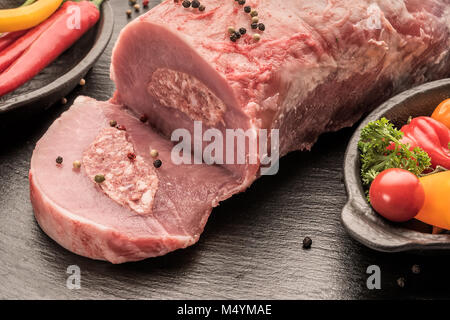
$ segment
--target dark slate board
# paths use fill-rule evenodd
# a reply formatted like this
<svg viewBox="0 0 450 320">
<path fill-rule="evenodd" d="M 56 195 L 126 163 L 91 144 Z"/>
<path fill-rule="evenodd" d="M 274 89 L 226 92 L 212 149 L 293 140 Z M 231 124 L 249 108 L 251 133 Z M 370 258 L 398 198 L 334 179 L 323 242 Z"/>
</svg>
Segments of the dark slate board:
<svg viewBox="0 0 450 320">
<path fill-rule="evenodd" d="M 376 252 L 362 246 L 347 235 L 339 220 L 340 212 L 347 200 L 342 179 L 342 168 L 345 148 L 354 128 L 346 129 L 336 133 L 324 135 L 310 152 L 296 152 L 282 159 L 279 174 L 273 177 L 264 177 L 255 183 L 248 191 L 225 202 L 215 209 L 198 244 L 187 249 L 175 252 L 163 257 L 121 265 L 113 265 L 76 256 L 57 245 L 42 232 L 34 219 L 29 198 L 28 172 L 30 159 L 34 145 L 48 127 L 72 102 L 77 95 L 88 95 L 101 100 L 109 99 L 115 87 L 109 79 L 109 63 L 112 46 L 120 30 L 127 22 L 125 11 L 128 7 L 127 0 L 112 0 L 116 18 L 115 32 L 109 47 L 86 78 L 87 84 L 74 90 L 69 97 L 69 104 L 65 106 L 57 105 L 30 121 L 24 120 L 19 123 L 0 123 L 0 298 L 47 298 L 54 299 L 107 298 L 186 299 L 246 298 L 369 299 L 392 298 L 450 298 L 449 256 L 425 256 L 409 254 L 388 254 Z M 380 265 L 382 290 L 371 290 L 366 288 L 367 267 L 373 264 Z M 66 270 L 69 265 L 78 265 L 81 270 L 81 290 L 69 290 L 66 286 Z M 313 238 L 312 250 L 304 250 L 301 245 L 304 235 Z M 411 273 L 412 264 L 419 264 L 422 272 L 417 275 Z M 400 288 L 396 281 L 400 277 L 406 277 L 406 287 Z"/>
</svg>

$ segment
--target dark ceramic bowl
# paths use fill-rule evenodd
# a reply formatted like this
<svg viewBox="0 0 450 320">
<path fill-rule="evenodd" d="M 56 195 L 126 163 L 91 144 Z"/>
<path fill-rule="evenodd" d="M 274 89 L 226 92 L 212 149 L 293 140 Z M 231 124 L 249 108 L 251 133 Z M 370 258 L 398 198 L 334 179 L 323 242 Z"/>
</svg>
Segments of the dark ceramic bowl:
<svg viewBox="0 0 450 320">
<path fill-rule="evenodd" d="M 450 250 L 450 234 L 443 234 L 437 235 L 431 234 L 425 225 L 421 225 L 418 221 L 406 224 L 395 224 L 388 221 L 376 213 L 366 201 L 360 177 L 360 155 L 357 146 L 361 130 L 370 122 L 385 117 L 390 120 L 399 128 L 406 123 L 409 117 L 424 116 L 429 116 L 440 102 L 450 97 L 450 78 L 422 85 L 397 95 L 373 111 L 360 125 L 352 137 L 346 152 L 344 166 L 344 175 L 346 188 L 348 196 L 348 201 L 342 211 L 341 218 L 343 224 L 351 236 L 363 244 L 373 249 L 386 252 L 440 250 Z"/>
<path fill-rule="evenodd" d="M 80 39 L 48 66 L 32 79 L 14 91 L 0 98 L 0 119 L 23 118 L 37 113 L 48 108 L 63 97 L 73 90 L 103 52 L 107 45 L 111 37 L 113 29 L 113 11 L 109 2 L 105 1 L 101 7 L 101 15 L 97 24 L 86 33 Z M 10 7 L 14 7 L 11 3 Z"/>
</svg>

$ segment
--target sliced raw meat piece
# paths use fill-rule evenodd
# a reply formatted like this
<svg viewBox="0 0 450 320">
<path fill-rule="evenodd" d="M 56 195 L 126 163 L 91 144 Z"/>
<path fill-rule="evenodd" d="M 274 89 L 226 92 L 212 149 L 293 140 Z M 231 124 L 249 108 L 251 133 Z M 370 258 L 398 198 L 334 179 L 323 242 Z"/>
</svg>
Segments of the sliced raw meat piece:
<svg viewBox="0 0 450 320">
<path fill-rule="evenodd" d="M 205 125 L 220 128 L 280 128 L 281 155 L 293 150 L 309 149 L 321 133 L 350 126 L 377 104 L 396 92 L 427 80 L 442 78 L 449 74 L 450 60 L 450 0 L 398 0 L 394 1 L 352 0 L 327 1 L 295 0 L 250 0 L 245 3 L 258 12 L 259 21 L 265 25 L 265 31 L 253 30 L 250 26 L 250 17 L 236 1 L 203 0 L 206 11 L 184 8 L 181 3 L 168 0 L 126 26 L 122 31 L 113 52 L 111 74 L 117 88 L 115 101 L 128 106 L 137 112 L 151 114 L 150 121 L 167 136 L 179 127 L 192 128 L 192 120 L 202 119 Z M 228 26 L 247 28 L 247 33 L 234 43 L 229 39 Z M 252 37 L 255 32 L 261 33 L 261 41 L 255 42 Z M 246 172 L 248 180 L 252 180 L 253 172 Z M 200 91 L 205 96 L 199 99 Z"/>
<path fill-rule="evenodd" d="M 69 110 L 56 120 L 38 143 L 31 159 L 30 180 L 31 198 L 37 221 L 44 231 L 53 239 L 68 250 L 90 258 L 106 260 L 116 263 L 139 260 L 159 255 L 194 244 L 198 239 L 213 207 L 236 191 L 239 186 L 229 171 L 217 166 L 197 165 L 174 165 L 170 159 L 172 143 L 129 114 L 125 108 L 105 102 L 100 102 L 81 96 Z M 122 169 L 134 170 L 132 177 L 138 177 L 144 182 L 143 190 L 155 188 L 155 183 L 144 183 L 156 174 L 157 184 L 153 202 L 150 210 L 139 212 L 139 200 L 145 196 L 139 193 L 135 208 L 121 200 L 127 192 L 120 183 L 108 174 L 121 169 L 118 164 L 124 161 L 149 168 L 133 169 L 126 165 Z M 97 171 L 111 181 L 115 186 L 116 197 L 103 190 L 101 184 L 94 181 L 93 176 Z M 156 149 L 163 164 L 160 168 L 154 169 L 150 149 Z M 112 130 L 116 130 L 115 144 L 102 145 L 101 140 L 109 141 Z M 110 127 L 109 120 L 115 120 L 120 125 L 125 127 L 126 132 Z M 122 183 L 134 184 L 133 188 L 139 188 L 139 183 L 130 182 L 125 174 L 121 176 L 125 179 Z M 81 169 L 74 169 L 72 163 L 76 160 L 82 160 Z M 63 163 L 59 166 L 54 160 L 59 156 L 63 157 Z M 134 160 L 127 157 L 128 151 L 135 154 Z M 109 164 L 109 168 L 102 166 L 102 161 Z"/>
<path fill-rule="evenodd" d="M 258 11 L 258 18 L 266 25 L 259 42 L 253 40 L 249 17 L 235 1 L 201 0 L 207 9 L 203 12 L 183 8 L 180 1 L 167 0 L 123 29 L 114 49 L 110 75 L 116 83 L 117 90 L 110 104 L 82 98 L 52 126 L 38 144 L 32 158 L 30 174 L 31 196 L 37 220 L 48 235 L 73 252 L 97 259 L 106 259 L 116 263 L 143 259 L 188 246 L 197 241 L 213 206 L 249 185 L 257 178 L 259 165 L 208 166 L 204 165 L 174 165 L 170 160 L 172 145 L 167 138 L 174 130 L 182 128 L 194 131 L 194 120 L 202 120 L 204 128 L 215 127 L 223 132 L 227 129 L 280 129 L 280 154 L 299 149 L 309 149 L 321 133 L 351 125 L 380 101 L 398 91 L 424 81 L 443 77 L 449 74 L 450 20 L 450 0 L 367 1 L 363 0 L 314 1 L 304 0 L 247 0 L 246 4 Z M 126 128 L 127 137 L 119 136 L 118 150 L 114 143 L 106 143 L 107 154 L 105 158 L 95 156 L 96 148 L 108 134 L 108 122 L 112 117 Z M 150 164 L 149 147 L 159 149 L 163 163 L 161 168 L 146 172 L 126 163 L 122 164 L 124 153 L 119 150 L 135 153 L 137 162 Z M 247 33 L 235 42 L 230 41 L 227 31 L 229 25 L 247 28 Z M 86 161 L 88 171 L 82 164 L 79 172 L 72 170 L 71 162 L 84 157 L 102 162 Z M 104 171 L 111 184 L 99 185 L 91 178 L 98 171 Z M 118 179 L 114 172 L 122 168 L 131 170 L 124 180 Z M 139 122 L 131 113 L 138 117 L 145 114 L 153 128 Z M 154 190 L 154 183 L 158 186 L 151 201 L 144 197 L 145 192 Z M 55 164 L 55 158 L 60 155 L 65 159 L 61 167 Z M 126 105 L 132 113 L 120 106 Z"/>
</svg>

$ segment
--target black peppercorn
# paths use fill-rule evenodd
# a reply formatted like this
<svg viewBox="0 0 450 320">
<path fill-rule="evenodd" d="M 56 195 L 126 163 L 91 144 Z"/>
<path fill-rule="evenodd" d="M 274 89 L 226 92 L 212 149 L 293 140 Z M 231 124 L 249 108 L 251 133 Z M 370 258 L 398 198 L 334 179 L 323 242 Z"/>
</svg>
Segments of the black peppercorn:
<svg viewBox="0 0 450 320">
<path fill-rule="evenodd" d="M 191 2 L 187 0 L 184 0 L 182 3 L 183 7 L 188 8 L 191 6 Z"/>
<path fill-rule="evenodd" d="M 64 159 L 60 156 L 59 155 L 56 159 L 56 163 L 58 164 L 62 164 L 63 160 Z"/>
<path fill-rule="evenodd" d="M 243 5 L 247 2 L 244 0 L 239 0 L 238 3 L 239 5 Z"/>
<path fill-rule="evenodd" d="M 239 32 L 235 32 L 234 35 L 235 35 L 237 39 L 241 38 L 241 34 Z"/>
<path fill-rule="evenodd" d="M 162 161 L 159 159 L 158 159 L 154 161 L 153 164 L 155 168 L 160 168 L 162 164 Z"/>
<path fill-rule="evenodd" d="M 232 42 L 236 42 L 237 40 L 236 34 L 234 32 L 230 37 L 230 39 Z"/>
<path fill-rule="evenodd" d="M 200 11 L 205 11 L 206 7 L 204 5 L 200 5 L 198 9 Z"/>
<path fill-rule="evenodd" d="M 250 13 L 251 11 L 251 7 L 250 6 L 246 6 L 245 5 L 244 10 L 246 13 Z"/>
<path fill-rule="evenodd" d="M 258 29 L 261 31 L 264 31 L 265 29 L 265 25 L 263 23 L 259 23 L 258 25 Z"/>
<path fill-rule="evenodd" d="M 308 249 L 311 248 L 312 243 L 312 239 L 309 237 L 305 237 L 303 241 L 303 247 L 304 249 Z"/>
<path fill-rule="evenodd" d="M 239 29 L 239 33 L 242 35 L 244 35 L 246 33 L 246 29 L 242 27 L 242 28 Z"/>
<path fill-rule="evenodd" d="M 257 29 L 258 28 L 258 24 L 256 23 L 252 23 L 251 26 L 252 29 Z"/>
<path fill-rule="evenodd" d="M 192 3 L 192 7 L 195 8 L 199 8 L 200 4 L 201 3 L 197 0 L 193 0 Z"/>
</svg>

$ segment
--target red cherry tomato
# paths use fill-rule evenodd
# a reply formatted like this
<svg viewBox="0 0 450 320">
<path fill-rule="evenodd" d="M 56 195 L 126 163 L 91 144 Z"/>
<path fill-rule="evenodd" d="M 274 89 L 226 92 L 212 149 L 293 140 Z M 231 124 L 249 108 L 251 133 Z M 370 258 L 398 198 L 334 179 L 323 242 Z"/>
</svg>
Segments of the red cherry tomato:
<svg viewBox="0 0 450 320">
<path fill-rule="evenodd" d="M 396 222 L 405 222 L 415 217 L 423 206 L 425 201 L 425 193 L 418 177 L 408 171 L 403 169 L 394 168 L 385 170 L 378 175 L 372 183 L 369 193 L 371 203 L 373 208 L 381 215 L 387 219 Z"/>
</svg>

